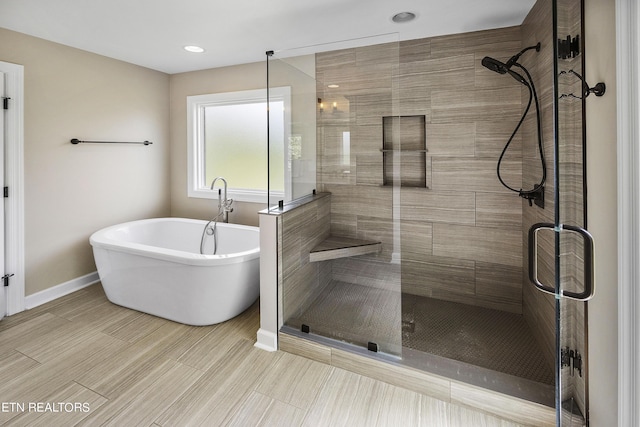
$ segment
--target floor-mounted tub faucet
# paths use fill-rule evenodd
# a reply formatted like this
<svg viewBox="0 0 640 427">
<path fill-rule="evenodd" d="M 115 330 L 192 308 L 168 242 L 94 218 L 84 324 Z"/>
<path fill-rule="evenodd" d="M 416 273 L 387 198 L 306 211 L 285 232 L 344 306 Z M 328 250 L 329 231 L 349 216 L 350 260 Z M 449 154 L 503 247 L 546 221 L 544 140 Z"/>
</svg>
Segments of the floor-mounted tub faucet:
<svg viewBox="0 0 640 427">
<path fill-rule="evenodd" d="M 223 217 L 223 222 L 228 223 L 228 214 L 234 210 L 231 206 L 233 202 L 233 199 L 227 199 L 227 181 L 222 177 L 216 177 L 212 182 L 211 186 L 211 190 L 213 190 L 215 185 L 218 180 L 222 181 L 224 185 L 224 195 L 221 194 L 220 189 L 218 192 L 218 217 L 221 213 Z"/>
</svg>

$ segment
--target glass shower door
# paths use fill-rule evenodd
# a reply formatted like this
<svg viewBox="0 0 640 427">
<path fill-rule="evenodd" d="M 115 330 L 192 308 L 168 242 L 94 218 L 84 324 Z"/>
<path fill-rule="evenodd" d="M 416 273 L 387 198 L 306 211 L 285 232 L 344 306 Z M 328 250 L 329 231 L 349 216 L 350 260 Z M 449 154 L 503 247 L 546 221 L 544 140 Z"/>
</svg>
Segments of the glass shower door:
<svg viewBox="0 0 640 427">
<path fill-rule="evenodd" d="M 593 239 L 587 231 L 585 189 L 585 102 L 589 93 L 584 78 L 583 1 L 567 0 L 554 0 L 553 7 L 555 49 L 554 54 L 554 190 L 553 194 L 554 212 L 553 223 L 537 223 L 529 230 L 529 277 L 539 290 L 554 295 L 556 342 L 556 417 L 558 426 L 577 426 L 588 425 L 588 399 L 587 302 L 593 295 Z M 553 260 L 547 259 L 555 273 L 552 283 L 542 283 L 538 270 L 544 269 L 538 253 L 544 251 L 545 242 L 553 252 Z"/>
</svg>

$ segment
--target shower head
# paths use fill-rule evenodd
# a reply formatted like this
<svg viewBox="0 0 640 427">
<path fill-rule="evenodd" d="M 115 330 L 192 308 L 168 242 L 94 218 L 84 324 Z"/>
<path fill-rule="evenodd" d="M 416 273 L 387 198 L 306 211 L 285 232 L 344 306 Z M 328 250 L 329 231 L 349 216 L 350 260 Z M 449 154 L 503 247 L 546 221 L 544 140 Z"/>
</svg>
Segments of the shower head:
<svg viewBox="0 0 640 427">
<path fill-rule="evenodd" d="M 481 62 L 483 66 L 492 71 L 496 72 L 500 74 L 509 74 L 516 80 L 527 87 L 530 86 L 526 79 L 518 73 L 510 69 L 512 65 L 521 66 L 514 61 L 511 65 L 505 64 L 493 58 L 489 57 L 484 57 Z"/>
<path fill-rule="evenodd" d="M 520 57 L 527 51 L 534 49 L 539 53 L 541 46 L 540 42 L 535 45 L 530 46 L 522 50 L 518 53 L 510 58 L 506 63 L 502 63 L 502 62 L 490 57 L 484 57 L 481 62 L 483 66 L 492 71 L 502 74 L 508 73 L 516 80 L 529 88 L 530 86 L 529 82 L 521 75 L 511 69 L 514 65 L 522 69 L 528 74 L 522 65 L 517 62 Z"/>
<path fill-rule="evenodd" d="M 505 64 L 493 58 L 487 56 L 482 59 L 481 64 L 488 69 L 492 71 L 496 72 L 500 74 L 506 74 L 507 72 L 507 68 Z"/>
</svg>

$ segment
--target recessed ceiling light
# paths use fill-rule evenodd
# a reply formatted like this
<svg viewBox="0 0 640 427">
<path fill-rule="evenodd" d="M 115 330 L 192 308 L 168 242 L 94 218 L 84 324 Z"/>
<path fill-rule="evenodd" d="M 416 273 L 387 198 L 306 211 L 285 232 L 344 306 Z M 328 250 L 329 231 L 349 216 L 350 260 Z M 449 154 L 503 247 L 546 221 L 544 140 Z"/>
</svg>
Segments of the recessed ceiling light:
<svg viewBox="0 0 640 427">
<path fill-rule="evenodd" d="M 330 84 L 326 87 L 331 88 L 339 88 L 339 85 L 337 84 Z"/>
<path fill-rule="evenodd" d="M 184 46 L 184 49 L 189 52 L 196 53 L 201 53 L 205 51 L 205 49 L 201 47 L 192 45 L 187 45 L 189 46 Z"/>
<path fill-rule="evenodd" d="M 416 16 L 414 13 L 410 12 L 401 12 L 396 14 L 392 17 L 392 21 L 398 23 L 403 23 L 408 22 L 413 20 Z"/>
</svg>

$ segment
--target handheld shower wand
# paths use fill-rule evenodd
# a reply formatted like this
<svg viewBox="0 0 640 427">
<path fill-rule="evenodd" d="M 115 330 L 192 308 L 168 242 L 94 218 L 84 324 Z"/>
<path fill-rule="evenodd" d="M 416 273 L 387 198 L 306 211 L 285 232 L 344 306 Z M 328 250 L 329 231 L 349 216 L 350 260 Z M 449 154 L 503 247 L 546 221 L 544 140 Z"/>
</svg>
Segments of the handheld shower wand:
<svg viewBox="0 0 640 427">
<path fill-rule="evenodd" d="M 517 61 L 525 52 L 534 49 L 539 53 L 541 45 L 538 43 L 522 50 L 511 58 L 505 63 L 490 57 L 484 57 L 481 62 L 483 66 L 492 71 L 502 74 L 508 74 L 529 89 L 529 100 L 521 118 L 515 128 L 504 147 L 497 163 L 497 175 L 499 180 L 503 186 L 510 190 L 518 193 L 520 197 L 528 200 L 530 207 L 535 200 L 537 206 L 544 207 L 544 185 L 546 181 L 546 163 L 543 149 L 542 136 L 542 127 L 541 123 L 539 101 L 533 80 L 528 70 Z M 535 100 L 536 115 L 537 123 L 537 136 L 542 172 L 541 181 L 530 190 L 517 189 L 510 186 L 502 179 L 500 169 L 503 158 L 514 137 L 524 121 L 531 106 L 532 100 Z M 525 76 L 513 70 L 513 66 L 523 70 Z"/>
</svg>

